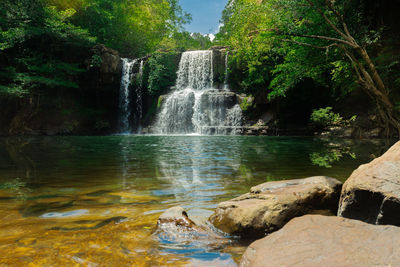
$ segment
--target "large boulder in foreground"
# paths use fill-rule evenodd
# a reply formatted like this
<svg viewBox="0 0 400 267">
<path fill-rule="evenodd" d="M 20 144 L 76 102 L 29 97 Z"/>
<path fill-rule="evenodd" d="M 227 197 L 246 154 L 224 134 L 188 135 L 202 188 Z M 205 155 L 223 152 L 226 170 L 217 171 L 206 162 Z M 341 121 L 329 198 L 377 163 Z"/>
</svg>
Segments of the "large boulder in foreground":
<svg viewBox="0 0 400 267">
<path fill-rule="evenodd" d="M 355 170 L 345 183 L 342 190 L 338 214 L 340 216 L 348 218 L 355 219 L 374 224 L 388 224 L 400 226 L 400 142 L 396 142 L 385 154 L 369 163 L 361 166 Z"/>
<path fill-rule="evenodd" d="M 342 183 L 336 179 L 322 176 L 318 176 L 302 179 L 268 182 L 251 188 L 251 192 L 228 201 L 220 203 L 213 215 L 209 219 L 212 224 L 219 229 L 227 233 L 248 238 L 262 237 L 266 234 L 277 230 L 284 226 L 292 218 L 312 213 L 324 214 L 331 213 L 336 214 Z"/>
<path fill-rule="evenodd" d="M 399 228 L 392 226 L 378 226 L 367 224 L 363 222 L 334 216 L 307 215 L 302 217 L 293 219 L 280 230 L 262 239 L 253 242 L 246 250 L 241 260 L 240 266 L 352 266 L 400 266 L 400 232 Z"/>
</svg>

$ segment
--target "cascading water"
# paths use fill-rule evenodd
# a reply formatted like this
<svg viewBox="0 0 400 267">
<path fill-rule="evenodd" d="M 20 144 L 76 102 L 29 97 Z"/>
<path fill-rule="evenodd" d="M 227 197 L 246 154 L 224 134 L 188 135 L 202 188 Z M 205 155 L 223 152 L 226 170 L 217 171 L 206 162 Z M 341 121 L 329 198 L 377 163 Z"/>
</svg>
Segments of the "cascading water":
<svg viewBox="0 0 400 267">
<path fill-rule="evenodd" d="M 132 71 L 133 67 L 137 60 L 131 60 L 126 58 L 122 58 L 122 73 L 120 89 L 120 95 L 119 108 L 120 112 L 119 131 L 121 133 L 130 133 L 131 130 L 129 120 L 131 114 L 130 105 L 130 87 L 132 76 Z"/>
<path fill-rule="evenodd" d="M 137 129 L 137 133 L 140 133 L 141 129 L 141 127 L 140 123 L 142 119 L 143 111 L 142 95 L 143 83 L 143 70 L 144 60 L 141 60 L 140 63 L 139 67 L 138 78 L 137 76 L 138 83 L 136 87 L 136 115 Z"/>
<path fill-rule="evenodd" d="M 133 131 L 140 133 L 141 128 L 140 123 L 142 118 L 143 110 L 142 98 L 143 78 L 143 68 L 144 62 L 143 60 L 139 61 L 138 59 L 130 60 L 132 59 L 122 58 L 122 73 L 120 91 L 119 111 L 120 115 L 119 124 L 119 133 L 129 134 Z M 134 85 L 132 85 L 132 81 L 136 81 Z"/>
<path fill-rule="evenodd" d="M 223 89 L 225 90 L 229 90 L 228 79 L 228 61 L 229 51 L 226 51 L 225 58 L 225 69 L 224 76 L 225 74 L 224 80 L 224 84 Z"/>
<path fill-rule="evenodd" d="M 192 51 L 183 53 L 179 65 L 179 69 L 177 75 L 176 89 L 170 94 L 164 100 L 154 128 L 155 132 L 159 134 L 189 134 L 193 133 L 200 134 L 236 134 L 242 124 L 242 113 L 239 105 L 236 104 L 236 95 L 230 91 L 224 90 L 220 90 L 213 88 L 213 50 L 205 51 Z"/>
</svg>

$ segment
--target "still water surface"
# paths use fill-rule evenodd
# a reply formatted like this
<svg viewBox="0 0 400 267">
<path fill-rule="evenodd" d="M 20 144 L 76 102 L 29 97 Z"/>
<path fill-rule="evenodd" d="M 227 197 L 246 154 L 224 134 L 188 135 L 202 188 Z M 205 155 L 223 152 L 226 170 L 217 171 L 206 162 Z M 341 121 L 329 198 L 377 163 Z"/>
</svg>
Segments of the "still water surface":
<svg viewBox="0 0 400 267">
<path fill-rule="evenodd" d="M 392 142 L 378 140 L 362 141 L 283 137 L 201 136 L 108 136 L 104 137 L 24 137 L 0 138 L 0 264 L 26 266 L 30 264 L 42 265 L 137 266 L 193 265 L 202 266 L 235 266 L 245 248 L 244 244 L 234 241 L 227 245 L 219 246 L 191 243 L 183 245 L 166 240 L 155 234 L 157 217 L 167 208 L 179 205 L 187 209 L 189 216 L 199 224 L 206 224 L 207 219 L 219 202 L 235 197 L 249 190 L 251 186 L 268 181 L 284 179 L 300 178 L 316 175 L 327 175 L 344 181 L 357 166 L 367 162 L 385 152 Z"/>
</svg>

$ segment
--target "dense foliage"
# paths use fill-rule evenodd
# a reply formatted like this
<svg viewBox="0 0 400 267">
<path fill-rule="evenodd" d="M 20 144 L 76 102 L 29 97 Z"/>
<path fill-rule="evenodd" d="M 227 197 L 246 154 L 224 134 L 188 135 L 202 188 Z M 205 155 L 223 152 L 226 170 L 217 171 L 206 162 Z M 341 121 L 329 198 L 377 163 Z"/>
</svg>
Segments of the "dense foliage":
<svg viewBox="0 0 400 267">
<path fill-rule="evenodd" d="M 316 125 L 322 127 L 333 125 L 338 125 L 343 119 L 340 115 L 340 114 L 332 112 L 332 107 L 327 107 L 325 108 L 321 108 L 313 111 L 310 117 L 310 121 Z"/>
<path fill-rule="evenodd" d="M 1 60 L 0 85 L 1 92 L 21 96 L 39 89 L 54 88 L 78 88 L 77 75 L 84 71 L 83 60 L 89 53 L 89 48 L 96 43 L 102 43 L 130 57 L 139 57 L 160 49 L 200 49 L 211 45 L 209 38 L 199 34 L 190 34 L 184 31 L 182 25 L 191 20 L 190 15 L 183 11 L 179 5 L 178 0 L 140 0 L 136 1 L 122 0 L 75 0 L 71 1 L 51 0 L 5 0 L 0 2 L 0 56 Z M 99 63 L 99 58 L 95 56 L 92 63 Z"/>
<path fill-rule="evenodd" d="M 177 67 L 179 60 L 179 54 L 175 52 L 166 52 L 162 53 L 155 53 L 151 56 L 146 65 L 145 73 L 146 86 L 148 89 L 150 95 L 154 96 L 158 96 L 162 94 L 167 92 L 175 83 L 176 77 Z"/>
<path fill-rule="evenodd" d="M 346 95 L 356 88 L 362 88 L 376 104 L 377 112 L 387 129 L 389 124 L 395 128 L 399 128 L 394 107 L 398 95 L 400 59 L 398 50 L 393 46 L 399 39 L 395 8 L 398 3 L 383 1 L 372 2 L 364 0 L 341 1 L 297 0 L 230 0 L 225 9 L 222 18 L 223 26 L 216 39 L 221 43 L 229 45 L 236 53 L 232 60 L 232 70 L 239 88 L 255 93 L 260 91 L 268 94 L 270 98 L 285 96 L 289 90 L 293 90 L 305 80 L 311 79 L 315 85 L 331 89 L 331 99 L 336 100 Z"/>
<path fill-rule="evenodd" d="M 377 120 L 385 129 L 400 129 L 399 117 L 400 105 L 400 55 L 398 45 L 400 38 L 397 16 L 399 1 L 345 0 L 229 0 L 222 15 L 220 30 L 213 43 L 206 34 L 184 32 L 183 25 L 191 20 L 191 16 L 182 10 L 177 0 L 1 0 L 0 5 L 0 94 L 2 98 L 25 98 L 31 107 L 28 113 L 39 107 L 39 98 L 61 109 L 59 102 L 65 92 L 73 92 L 82 98 L 85 90 L 97 96 L 101 86 L 90 84 L 81 76 L 101 66 L 101 56 L 92 49 L 95 45 L 102 44 L 118 51 L 124 57 L 136 58 L 153 54 L 145 66 L 145 85 L 148 95 L 155 98 L 164 93 L 175 83 L 178 53 L 185 50 L 207 49 L 214 45 L 229 46 L 230 70 L 229 76 L 231 89 L 254 96 L 257 103 L 264 103 L 263 110 L 268 105 L 266 99 L 273 101 L 277 113 L 284 113 L 288 107 L 303 106 L 303 110 L 297 110 L 291 120 L 298 121 L 300 116 L 308 123 L 312 110 L 329 106 L 334 107 L 355 90 L 361 90 L 369 96 L 375 107 L 364 111 L 370 115 L 376 113 Z M 254 104 L 243 106 L 243 109 L 250 110 Z M 265 112 L 259 109 L 256 113 Z"/>
<path fill-rule="evenodd" d="M 13 1 L 5 0 L 0 3 L 0 56 L 1 60 L 0 83 L 0 92 L 13 94 L 21 96 L 30 92 L 39 90 L 45 87 L 49 88 L 60 87 L 77 87 L 76 75 L 83 71 L 78 64 L 67 59 L 68 55 L 64 55 L 65 49 L 78 49 L 82 47 L 89 47 L 93 45 L 95 39 L 88 34 L 88 32 L 70 23 L 69 18 L 75 13 L 70 10 L 59 11 L 53 7 L 47 6 L 38 0 L 23 0 Z"/>
</svg>

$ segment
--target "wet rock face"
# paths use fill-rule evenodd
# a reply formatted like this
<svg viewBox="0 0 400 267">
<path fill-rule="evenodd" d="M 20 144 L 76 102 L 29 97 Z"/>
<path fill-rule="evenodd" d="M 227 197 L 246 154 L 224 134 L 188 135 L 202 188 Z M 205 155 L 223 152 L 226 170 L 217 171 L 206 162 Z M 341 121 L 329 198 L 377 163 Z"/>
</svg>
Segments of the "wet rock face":
<svg viewBox="0 0 400 267">
<path fill-rule="evenodd" d="M 292 218 L 312 213 L 323 214 L 336 214 L 340 191 L 342 183 L 337 180 L 332 178 L 319 176 L 302 179 L 269 182 L 252 187 L 250 193 L 245 194 L 229 201 L 220 203 L 213 215 L 209 219 L 212 224 L 219 229 L 227 233 L 235 235 L 239 235 L 244 238 L 252 238 L 261 237 L 268 233 L 274 232 L 282 227 Z"/>
<path fill-rule="evenodd" d="M 213 77 L 214 87 L 217 88 L 222 89 L 224 81 L 226 68 L 225 63 L 225 58 L 227 51 L 227 47 L 221 47 L 216 46 L 209 49 L 213 51 Z"/>
<path fill-rule="evenodd" d="M 400 142 L 396 142 L 385 154 L 369 163 L 361 166 L 355 170 L 345 183 L 342 190 L 339 208 L 338 215 L 347 218 L 360 220 L 372 224 L 388 224 L 400 226 Z"/>
<path fill-rule="evenodd" d="M 255 241 L 248 247 L 241 260 L 240 267 L 251 266 L 400 266 L 400 248 L 398 244 L 400 241 L 400 232 L 398 228 L 393 226 L 376 226 L 353 220 L 332 216 L 308 215 L 302 217 L 293 219 L 280 230 L 262 239 Z"/>
</svg>

